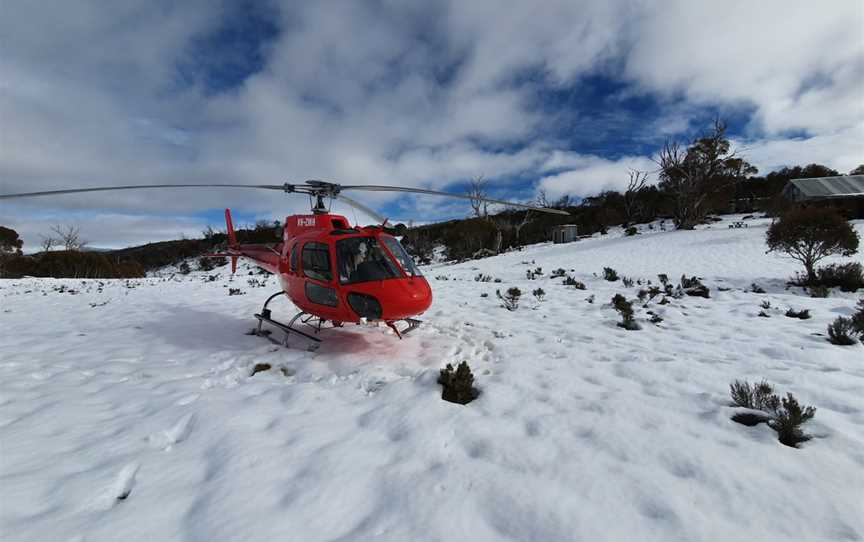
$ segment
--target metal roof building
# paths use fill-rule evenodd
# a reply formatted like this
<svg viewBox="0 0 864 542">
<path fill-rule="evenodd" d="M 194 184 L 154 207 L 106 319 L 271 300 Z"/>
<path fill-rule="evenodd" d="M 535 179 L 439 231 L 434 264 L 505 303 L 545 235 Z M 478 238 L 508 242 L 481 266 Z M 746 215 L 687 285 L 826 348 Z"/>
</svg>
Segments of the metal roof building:
<svg viewBox="0 0 864 542">
<path fill-rule="evenodd" d="M 800 202 L 818 200 L 856 198 L 864 198 L 864 175 L 850 175 L 848 176 L 841 176 L 801 179 L 793 179 L 786 186 L 783 191 L 784 196 L 791 200 Z"/>
</svg>

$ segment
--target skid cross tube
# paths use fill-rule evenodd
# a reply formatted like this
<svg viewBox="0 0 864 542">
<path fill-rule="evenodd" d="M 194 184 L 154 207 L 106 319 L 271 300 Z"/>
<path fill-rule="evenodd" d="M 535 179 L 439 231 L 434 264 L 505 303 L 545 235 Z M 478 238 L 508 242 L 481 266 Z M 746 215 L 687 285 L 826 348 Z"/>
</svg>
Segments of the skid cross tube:
<svg viewBox="0 0 864 542">
<path fill-rule="evenodd" d="M 263 335 L 262 331 L 263 323 L 266 322 L 283 331 L 285 334 L 284 344 L 287 345 L 288 337 L 293 333 L 298 335 L 315 343 L 322 343 L 321 339 L 293 327 L 293 324 L 299 319 L 305 323 L 309 321 L 308 317 L 305 321 L 300 318 L 309 313 L 301 312 L 292 318 L 288 324 L 275 320 L 271 316 L 271 312 L 267 307 L 272 300 L 281 295 L 286 295 L 283 290 L 272 295 L 266 300 L 260 313 L 253 314 L 258 321 L 256 335 Z"/>
</svg>

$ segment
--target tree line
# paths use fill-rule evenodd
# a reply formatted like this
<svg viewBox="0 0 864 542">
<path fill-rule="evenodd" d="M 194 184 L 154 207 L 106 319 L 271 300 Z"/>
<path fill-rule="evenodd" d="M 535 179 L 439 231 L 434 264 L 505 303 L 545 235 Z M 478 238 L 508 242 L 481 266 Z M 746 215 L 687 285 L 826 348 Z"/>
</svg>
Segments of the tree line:
<svg viewBox="0 0 864 542">
<path fill-rule="evenodd" d="M 667 220 L 670 228 L 691 229 L 706 221 L 711 214 L 760 212 L 777 217 L 792 205 L 781 194 L 790 179 L 823 177 L 841 175 L 838 171 L 820 164 L 786 167 L 762 176 L 732 145 L 727 135 L 727 124 L 717 118 L 710 128 L 687 143 L 669 140 L 661 148 L 656 161 L 657 183 L 648 183 L 650 172 L 633 170 L 621 172 L 627 188 L 622 191 L 608 190 L 575 202 L 568 195 L 551 202 L 541 190 L 534 204 L 566 210 L 571 216 L 561 216 L 531 211 L 507 209 L 492 215 L 480 199 L 473 200 L 471 218 L 409 228 L 402 242 L 422 261 L 431 258 L 433 246 L 445 245 L 448 259 L 463 259 L 493 254 L 515 247 L 549 240 L 552 227 L 565 224 L 576 224 L 581 235 L 605 233 L 608 228 Z M 489 185 L 481 175 L 472 180 L 468 194 L 478 198 L 488 196 Z M 854 169 L 849 174 L 864 174 L 864 164 Z"/>
</svg>

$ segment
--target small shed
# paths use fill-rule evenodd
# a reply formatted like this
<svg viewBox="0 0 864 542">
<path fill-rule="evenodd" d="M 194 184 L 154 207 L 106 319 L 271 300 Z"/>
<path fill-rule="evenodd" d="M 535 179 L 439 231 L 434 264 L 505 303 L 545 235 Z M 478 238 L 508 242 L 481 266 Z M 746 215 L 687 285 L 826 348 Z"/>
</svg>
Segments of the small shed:
<svg viewBox="0 0 864 542">
<path fill-rule="evenodd" d="M 569 224 L 567 225 L 562 225 L 554 227 L 552 231 L 552 239 L 554 244 L 567 243 L 578 240 L 578 227 L 574 224 Z"/>
<path fill-rule="evenodd" d="M 852 217 L 864 218 L 864 175 L 839 176 L 790 180 L 783 190 L 783 194 L 787 199 L 799 203 L 820 203 L 842 209 L 844 213 Z"/>
</svg>

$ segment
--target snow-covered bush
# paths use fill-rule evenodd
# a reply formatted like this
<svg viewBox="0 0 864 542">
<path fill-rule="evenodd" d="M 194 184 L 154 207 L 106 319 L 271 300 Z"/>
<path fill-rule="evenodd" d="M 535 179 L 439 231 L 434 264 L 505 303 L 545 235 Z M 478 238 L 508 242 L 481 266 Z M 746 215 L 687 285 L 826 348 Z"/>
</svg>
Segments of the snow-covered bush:
<svg viewBox="0 0 864 542">
<path fill-rule="evenodd" d="M 244 295 L 244 291 L 243 293 L 239 288 L 229 288 L 228 293 L 229 296 L 242 295 Z"/>
<path fill-rule="evenodd" d="M 811 406 L 802 407 L 791 393 L 787 393 L 786 398 L 781 399 L 774 391 L 771 385 L 764 380 L 752 386 L 749 382 L 736 380 L 730 386 L 730 392 L 733 401 L 732 405 L 763 412 L 765 416 L 752 413 L 738 413 L 731 419 L 745 425 L 754 425 L 765 422 L 778 433 L 778 440 L 783 444 L 795 448 L 800 443 L 811 439 L 801 430 L 801 425 L 814 417 L 816 409 Z"/>
<path fill-rule="evenodd" d="M 566 272 L 564 268 L 559 268 L 557 269 L 552 271 L 550 275 L 550 278 L 557 278 L 566 276 Z"/>
<path fill-rule="evenodd" d="M 618 311 L 622 319 L 622 321 L 617 325 L 627 330 L 637 330 L 641 327 L 635 322 L 634 313 L 631 302 L 627 301 L 625 297 L 620 294 L 616 294 L 612 299 L 612 304 L 616 311 Z"/>
<path fill-rule="evenodd" d="M 198 261 L 198 266 L 199 270 L 207 272 L 213 270 L 215 266 L 213 260 L 210 258 L 205 256 L 201 256 Z"/>
<path fill-rule="evenodd" d="M 187 275 L 191 272 L 191 269 L 187 261 L 183 261 L 178 267 L 178 271 L 180 274 Z"/>
<path fill-rule="evenodd" d="M 797 400 L 791 393 L 787 393 L 787 397 L 782 399 L 782 405 L 776 412 L 774 419 L 768 423 L 778 434 L 779 441 L 785 445 L 796 448 L 799 443 L 809 440 L 811 437 L 803 433 L 801 425 L 814 417 L 816 409 L 811 406 L 801 407 Z"/>
<path fill-rule="evenodd" d="M 701 282 L 698 277 L 693 277 L 689 278 L 684 275 L 682 275 L 680 282 L 680 288 L 686 295 L 706 298 L 710 298 L 710 290 L 703 284 Z"/>
<path fill-rule="evenodd" d="M 814 207 L 792 209 L 772 223 L 765 235 L 769 251 L 783 252 L 804 265 L 807 274 L 806 279 L 809 285 L 816 283 L 818 279 L 815 267 L 818 262 L 831 255 L 850 256 L 857 252 L 859 241 L 858 234 L 847 221 L 833 209 Z"/>
<path fill-rule="evenodd" d="M 512 287 L 507 290 L 505 295 L 500 294 L 500 290 L 496 290 L 497 297 L 502 300 L 506 309 L 510 311 L 514 311 L 518 308 L 518 304 L 522 294 L 521 290 L 516 287 Z"/>
<path fill-rule="evenodd" d="M 856 262 L 841 264 L 832 264 L 822 267 L 817 270 L 816 284 L 830 288 L 835 287 L 839 287 L 841 291 L 848 292 L 854 292 L 864 287 L 864 269 L 860 263 Z"/>
<path fill-rule="evenodd" d="M 254 376 L 256 374 L 260 372 L 268 371 L 272 368 L 271 364 L 267 363 L 256 363 L 252 369 L 250 376 Z"/>
<path fill-rule="evenodd" d="M 585 290 L 586 288 L 585 284 L 573 278 L 568 276 L 563 283 L 566 286 L 572 286 L 579 290 Z"/>
<path fill-rule="evenodd" d="M 638 233 L 638 229 L 633 226 L 631 226 L 626 228 L 624 232 L 626 236 L 634 236 Z"/>
<path fill-rule="evenodd" d="M 857 311 L 853 314 L 851 318 L 853 325 L 855 329 L 859 334 L 861 338 L 862 342 L 864 342 L 864 298 L 859 300 L 857 307 Z"/>
<path fill-rule="evenodd" d="M 474 377 L 466 361 L 462 361 L 455 370 L 449 362 L 443 370 L 442 368 L 437 382 L 443 386 L 442 395 L 442 400 L 460 404 L 466 404 L 474 400 L 480 393 L 473 387 Z"/>
<path fill-rule="evenodd" d="M 775 394 L 771 385 L 765 380 L 753 385 L 746 381 L 741 381 L 735 380 L 730 386 L 730 393 L 734 405 L 741 407 L 756 410 L 760 410 L 772 414 L 779 408 L 781 403 L 779 397 Z"/>
<path fill-rule="evenodd" d="M 613 282 L 619 280 L 619 276 L 616 270 L 612 268 L 608 267 L 603 267 L 603 278 L 608 281 Z"/>
<path fill-rule="evenodd" d="M 847 317 L 839 316 L 827 328 L 829 340 L 832 344 L 845 346 L 854 345 L 856 342 L 855 336 L 859 334 L 852 319 Z"/>
<path fill-rule="evenodd" d="M 809 319 L 811 316 L 809 310 L 805 309 L 796 311 L 790 307 L 784 315 L 791 318 L 795 318 L 803 320 Z"/>
<path fill-rule="evenodd" d="M 830 294 L 830 288 L 820 285 L 808 287 L 808 292 L 811 298 L 827 298 Z"/>
<path fill-rule="evenodd" d="M 492 276 L 481 273 L 477 274 L 474 279 L 477 282 L 482 282 L 487 283 L 492 281 Z"/>
<path fill-rule="evenodd" d="M 541 288 L 538 288 L 534 290 L 533 289 L 532 293 L 538 301 L 543 301 L 543 299 L 545 295 L 545 291 Z"/>
</svg>

